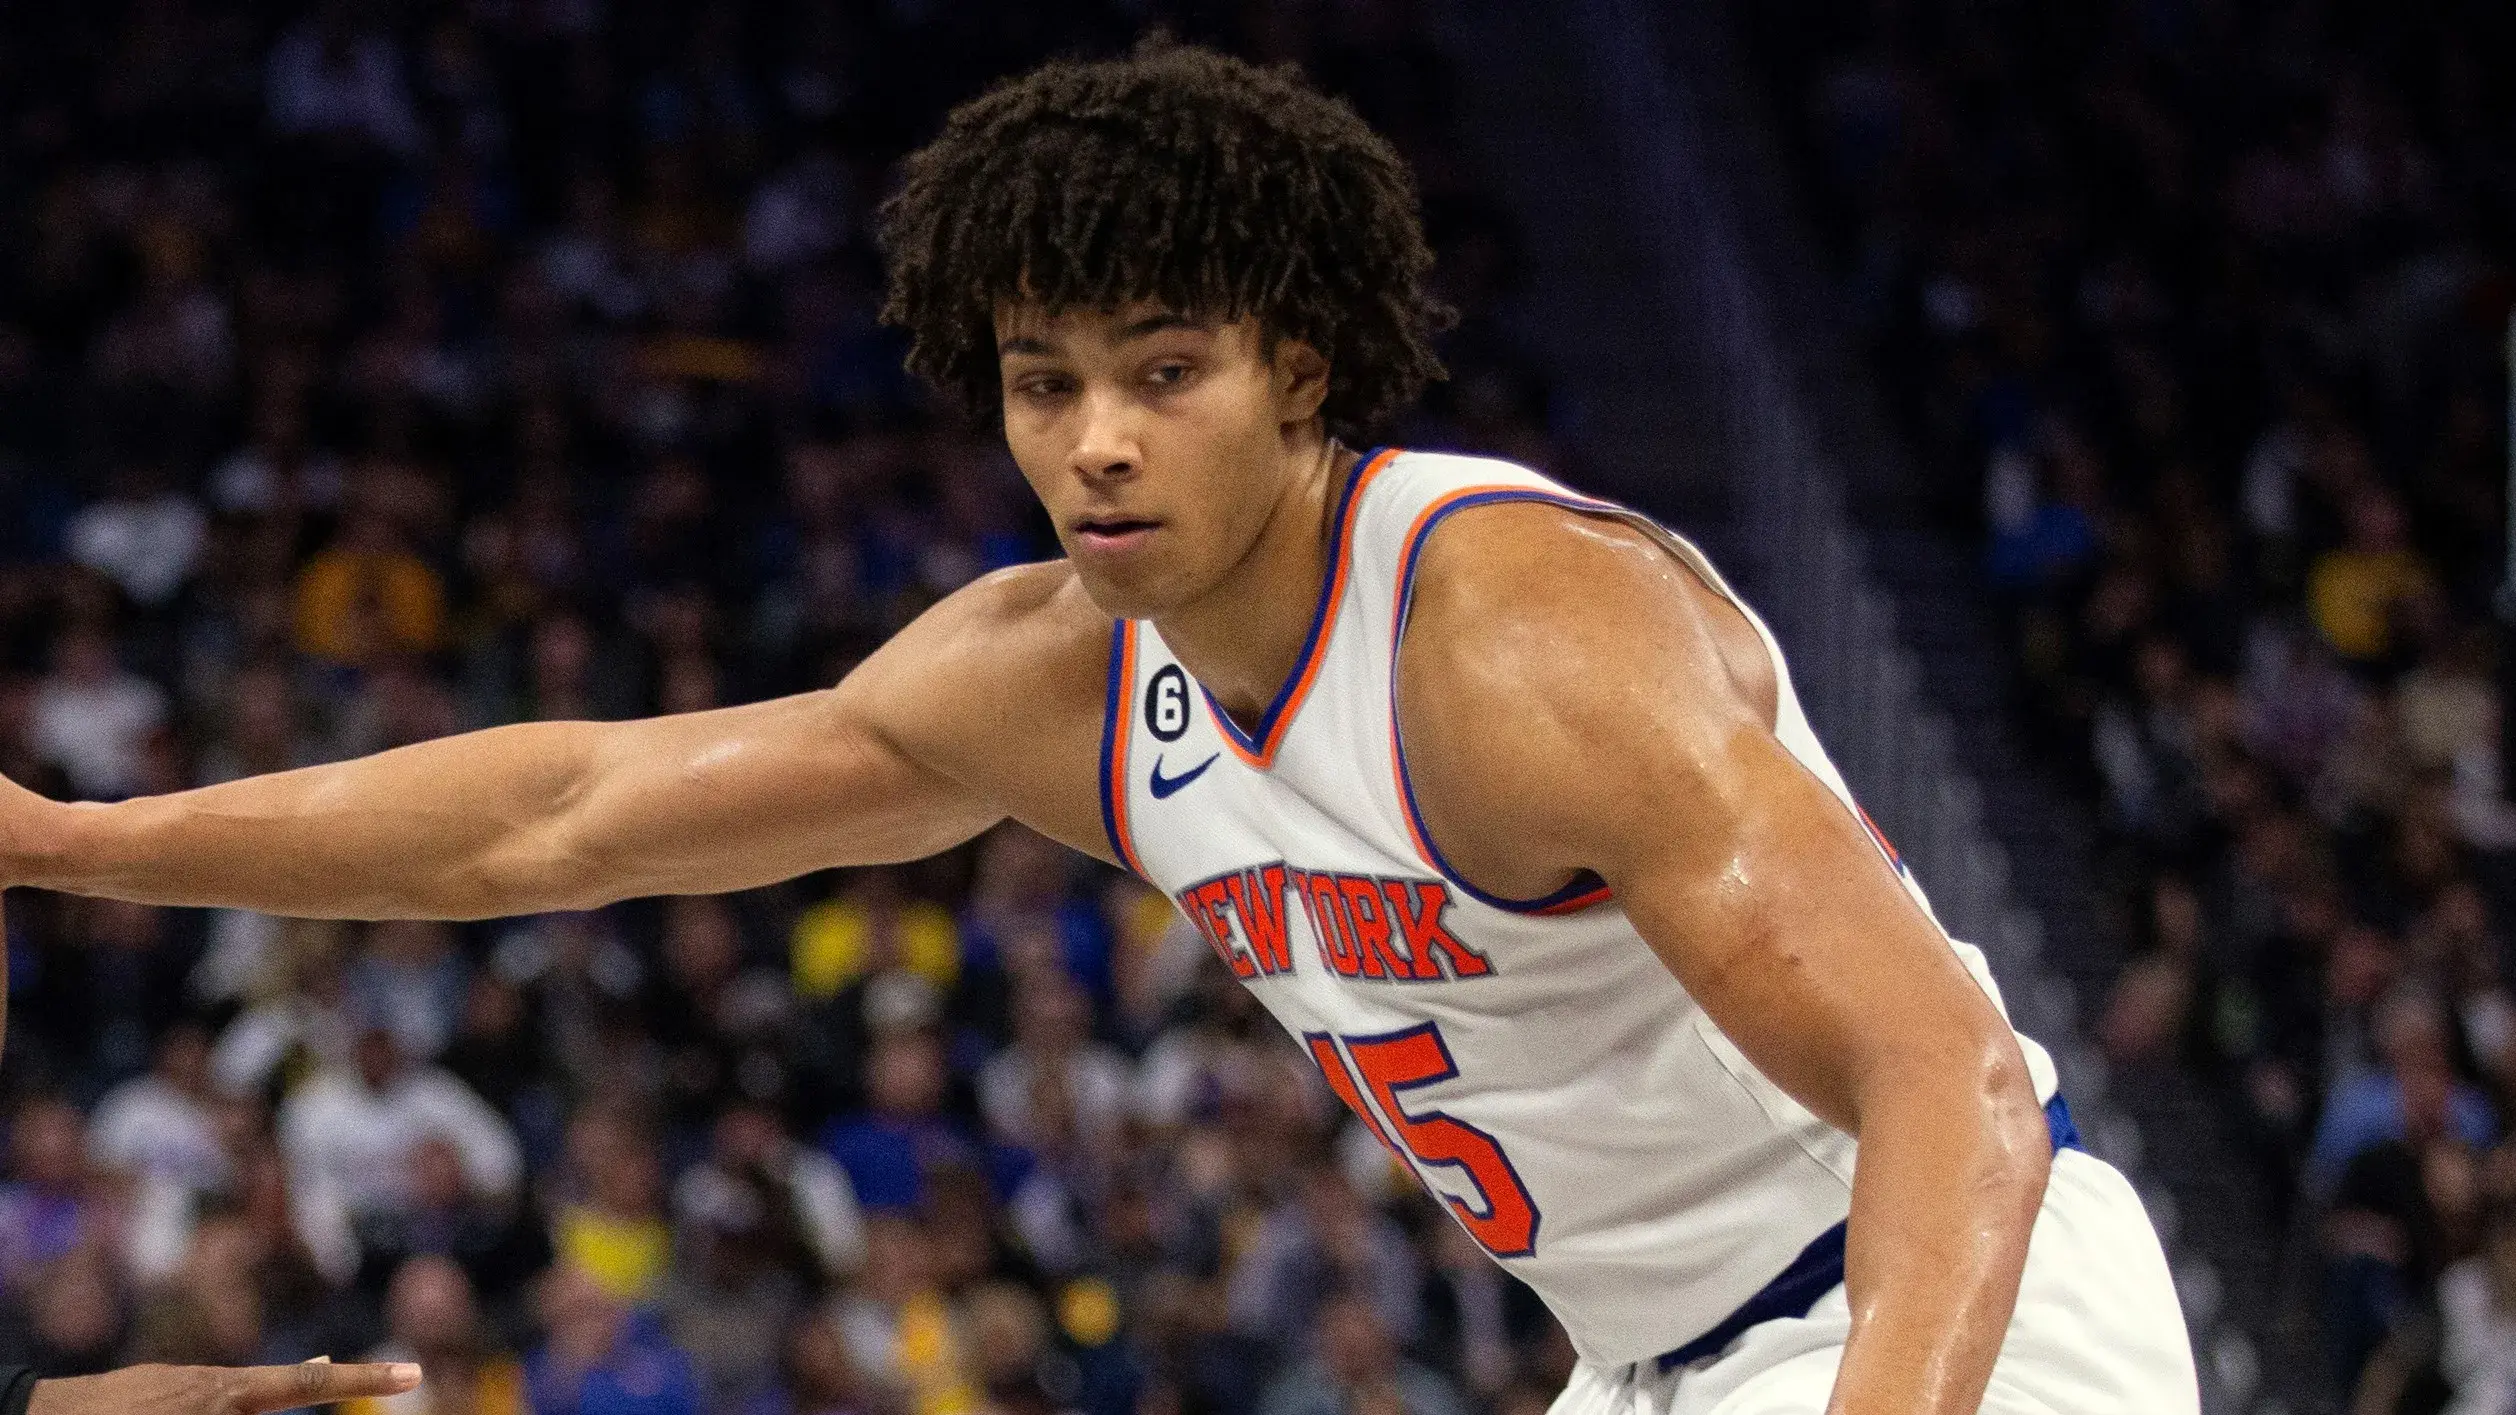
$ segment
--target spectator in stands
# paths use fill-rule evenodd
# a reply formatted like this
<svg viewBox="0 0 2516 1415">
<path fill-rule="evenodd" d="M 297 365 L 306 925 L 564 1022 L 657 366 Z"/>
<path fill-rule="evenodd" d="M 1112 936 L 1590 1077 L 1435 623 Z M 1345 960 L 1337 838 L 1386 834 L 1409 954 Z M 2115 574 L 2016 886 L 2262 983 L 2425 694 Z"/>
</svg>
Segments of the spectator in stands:
<svg viewBox="0 0 2516 1415">
<path fill-rule="evenodd" d="M 405 545 L 402 532 L 388 515 L 371 506 L 353 507 L 333 544 L 308 562 L 295 583 L 295 646 L 310 659 L 356 667 L 395 653 L 428 653 L 441 647 L 445 634 L 445 589 L 437 572 Z"/>
<path fill-rule="evenodd" d="M 545 1279 L 540 1301 L 542 1326 L 549 1334 L 548 1342 L 528 1358 L 526 1365 L 527 1405 L 534 1415 L 702 1415 L 700 1386 L 689 1358 L 666 1340 L 651 1318 L 640 1314 L 614 1296 L 599 1279 L 564 1262 Z"/>
<path fill-rule="evenodd" d="M 948 1074 L 941 1041 L 928 1027 L 911 1025 L 892 1028 L 876 1035 L 868 1062 L 866 1106 L 860 1113 L 835 1121 L 823 1137 L 823 1148 L 844 1168 L 858 1199 L 868 1210 L 915 1209 L 922 1203 L 928 1176 L 944 1165 L 974 1167 L 982 1163 L 980 1147 L 964 1126 L 943 1111 Z"/>
<path fill-rule="evenodd" d="M 1069 856 L 1046 839 L 1018 824 L 1006 823 L 982 838 L 977 876 L 961 923 L 972 998 L 963 1008 L 992 1028 L 1004 1027 L 1017 979 L 1038 971 L 1061 970 L 1088 993 L 1097 1005 L 1106 1005 L 1112 994 L 1109 925 L 1093 901 L 1077 897 L 1069 890 Z"/>
<path fill-rule="evenodd" d="M 672 1237 L 664 1216 L 660 1160 L 654 1133 L 623 1108 L 614 1106 L 589 1110 L 578 1118 L 569 1134 L 568 1161 L 576 1196 L 559 1207 L 552 1224 L 552 1245 L 560 1261 L 621 1304 L 633 1306 L 649 1302 L 657 1295 L 667 1273 Z"/>
<path fill-rule="evenodd" d="M 971 1386 L 961 1341 L 947 1297 L 937 1282 L 934 1245 L 924 1225 L 911 1214 L 877 1212 L 867 1219 L 868 1256 L 863 1278 L 840 1302 L 836 1319 L 853 1363 L 884 1390 L 904 1415 L 944 1415 L 976 1406 L 978 1396 Z"/>
<path fill-rule="evenodd" d="M 171 933 L 169 911 L 125 901 L 92 901 L 79 911 L 77 945 L 53 965 L 74 988 L 53 998 L 55 1006 L 77 1009 L 79 1029 L 93 1039 L 91 1052 L 83 1060 L 87 1072 L 101 1080 L 115 1083 L 142 1073 L 150 1062 L 150 1038 L 175 1023 L 184 1011 L 183 986 L 192 960 Z"/>
<path fill-rule="evenodd" d="M 2386 999 L 2375 1016 L 2375 1043 L 2381 1067 L 2356 1071 L 2335 1088 L 2317 1132 L 2309 1161 L 2308 1185 L 2315 1192 L 2330 1192 L 2350 1164 L 2377 1146 L 2412 1139 L 2415 1109 L 2431 1135 L 2450 1136 L 2476 1151 L 2489 1148 L 2500 1130 L 2488 1098 L 2476 1087 L 2456 1077 L 2448 1053 L 2448 1031 L 2434 996 L 2417 989 L 2405 989 Z"/>
<path fill-rule="evenodd" d="M 398 1210 L 369 1212 L 355 1228 L 359 1252 L 357 1285 L 369 1295 L 384 1295 L 392 1278 L 423 1258 L 453 1262 L 464 1276 L 468 1301 L 482 1301 L 501 1325 L 513 1325 L 527 1285 L 551 1261 L 552 1243 L 514 1198 L 479 1192 L 465 1169 L 459 1149 L 443 1135 L 427 1134 L 410 1147 L 405 1158 L 408 1202 Z"/>
<path fill-rule="evenodd" d="M 79 628 L 64 632 L 55 651 L 53 671 L 38 688 L 34 705 L 31 745 L 39 758 L 59 767 L 83 798 L 116 800 L 140 790 L 146 781 L 145 743 L 168 719 L 166 696 L 154 683 L 120 666 L 113 641 L 99 629 Z"/>
<path fill-rule="evenodd" d="M 10 1180 L 0 1187 L 0 1289 L 23 1297 L 46 1281 L 51 1265 L 102 1241 L 105 1216 L 93 1181 L 83 1116 L 64 1101 L 49 1099 L 30 1102 L 20 1108 L 10 1129 Z"/>
<path fill-rule="evenodd" d="M 877 867 L 845 872 L 835 877 L 839 887 L 829 898 L 802 911 L 796 919 L 791 945 L 792 981 L 797 996 L 804 999 L 832 998 L 865 978 L 899 968 L 921 977 L 939 991 L 951 988 L 960 973 L 959 933 L 949 912 L 930 901 L 906 897 L 898 870 Z"/>
<path fill-rule="evenodd" d="M 466 989 L 466 967 L 455 946 L 451 927 L 431 921 L 389 920 L 369 925 L 363 945 L 351 964 L 347 981 L 352 1006 L 363 1015 L 381 1019 L 394 1034 L 398 1048 L 407 1056 L 424 1061 L 437 1059 L 453 1038 Z"/>
<path fill-rule="evenodd" d="M 394 1033 L 378 1019 L 365 1019 L 355 1044 L 352 1068 L 327 1070 L 291 1094 L 279 1113 L 279 1134 L 294 1185 L 335 1193 L 354 1220 L 408 1212 L 410 1153 L 424 1138 L 440 1137 L 455 1147 L 469 1188 L 490 1197 L 515 1194 L 521 1177 L 521 1157 L 512 1130 L 485 1102 L 445 1071 L 409 1060 Z"/>
<path fill-rule="evenodd" d="M 1318 1353 L 1270 1385 L 1258 1408 L 1261 1415 L 1464 1415 L 1470 1406 L 1455 1388 L 1437 1373 L 1405 1359 L 1370 1299 L 1346 1292 L 1331 1292 L 1318 1304 L 1310 1347 Z"/>
<path fill-rule="evenodd" d="M 89 1122 L 90 1155 L 98 1165 L 142 1181 L 164 1183 L 194 1194 L 215 1189 L 227 1180 L 230 1165 L 218 1133 L 217 1099 L 210 1082 L 210 1034 L 197 1023 L 182 1021 L 160 1035 L 153 1070 L 121 1085 L 101 1099 Z"/>
<path fill-rule="evenodd" d="M 225 1028 L 212 1052 L 211 1069 L 220 1090 L 231 1095 L 262 1094 L 288 1064 L 308 1063 L 324 1071 L 352 1069 L 360 1023 L 348 991 L 347 928 L 331 921 L 288 921 L 272 929 L 273 954 L 260 969 L 241 962 L 237 969 L 252 991 L 262 994 Z"/>
<path fill-rule="evenodd" d="M 850 1356 L 834 1322 L 817 1311 L 799 1318 L 787 1331 L 781 1354 L 779 1386 L 743 1408 L 740 1415 L 871 1415 L 877 1408 L 872 1394 Z"/>
<path fill-rule="evenodd" d="M 308 1332 L 274 1332 L 275 1320 L 309 1316 L 301 1304 L 286 1304 L 295 1310 L 274 1313 L 266 1297 L 303 1295 L 279 1291 L 278 1273 L 259 1244 L 255 1228 L 238 1214 L 213 1214 L 195 1228 L 184 1261 L 168 1279 L 143 1295 L 134 1318 L 132 1356 L 144 1363 L 233 1366 L 261 1362 L 273 1346 L 295 1346 Z M 269 1355 L 267 1359 L 287 1361 L 287 1355 Z"/>
<path fill-rule="evenodd" d="M 773 1392 L 783 1334 L 805 1309 L 819 1284 L 801 1262 L 790 1216 L 764 1206 L 757 1209 L 715 1208 L 676 1223 L 671 1271 L 655 1305 L 674 1344 L 690 1355 L 710 1410 L 738 1409 Z"/>
<path fill-rule="evenodd" d="M 416 156 L 426 140 L 403 81 L 404 60 L 399 47 L 387 34 L 358 26 L 356 7 L 341 0 L 319 5 L 282 36 L 269 57 L 266 100 L 271 126 L 281 134 L 328 139 L 404 157 Z"/>
<path fill-rule="evenodd" d="M 188 495 L 166 483 L 165 468 L 152 462 L 125 465 L 110 495 L 81 510 L 70 522 L 66 540 L 72 558 L 114 581 L 135 604 L 152 611 L 165 608 L 192 574 L 201 556 L 207 528 L 205 512 Z M 218 353 L 197 350 L 186 362 L 199 366 L 205 352 L 212 361 Z M 169 356 L 183 359 L 182 341 L 170 341 Z M 224 337 L 224 317 L 213 314 L 220 340 Z"/>
<path fill-rule="evenodd" d="M 1378 1342 L 1405 1342 L 1416 1333 L 1424 1270 L 1396 1223 L 1367 1204 L 1339 1166 L 1322 1160 L 1302 1171 L 1295 1190 L 1269 1210 L 1251 1248 L 1232 1271 L 1228 1295 L 1234 1329 L 1285 1350 L 1308 1350 L 1333 1320 L 1351 1318 L 1353 1304 L 1366 1308 Z M 1361 1342 L 1352 1351 L 1320 1353 L 1330 1361 L 1371 1356 L 1371 1343 Z"/>
<path fill-rule="evenodd" d="M 427 1374 L 423 1388 L 392 1397 L 354 1401 L 343 1406 L 343 1415 L 528 1415 L 522 1363 L 500 1351 L 476 1306 L 464 1270 L 443 1257 L 416 1257 L 408 1261 L 393 1275 L 386 1301 L 387 1340 L 364 1360 L 419 1362 Z"/>
<path fill-rule="evenodd" d="M 1053 1087 L 1063 1095 L 1073 1129 L 1085 1144 L 1105 1144 L 1125 1113 L 1132 1078 L 1124 1059 L 1112 1048 L 1092 1039 L 1091 1002 L 1062 969 L 1041 969 L 1019 977 L 1014 985 L 1013 1044 L 990 1058 L 978 1079 L 981 1110 L 993 1135 L 1007 1144 L 1027 1144 L 1035 1140 L 1032 1101 L 1041 1086 Z"/>
<path fill-rule="evenodd" d="M 2446 1415 L 2508 1415 L 2516 1410 L 2516 1220 L 2503 1210 L 2493 1215 L 2479 1253 L 2455 1263 L 2439 1283 L 2439 1303 L 2442 1321 L 2440 1369 L 2454 1396 Z"/>
<path fill-rule="evenodd" d="M 706 1125 L 729 1104 L 765 1089 L 783 1087 L 784 1065 L 778 1051 L 791 1002 L 783 980 L 771 969 L 744 966 L 739 926 L 733 913 L 720 898 L 671 900 L 665 911 L 662 969 L 652 978 L 644 1030 L 662 1048 L 665 1124 L 674 1128 L 680 1153 L 701 1145 Z"/>
<path fill-rule="evenodd" d="M 686 1170 L 674 1186 L 672 1208 L 677 1226 L 701 1226 L 713 1232 L 755 1235 L 774 1250 L 774 1259 L 808 1290 L 841 1280 L 860 1269 L 865 1257 L 864 1218 L 845 1171 L 825 1155 L 792 1140 L 775 1111 L 756 1103 L 737 1103 L 716 1120 L 709 1156 Z"/>
<path fill-rule="evenodd" d="M 2415 617 L 2434 613 L 2435 577 L 2421 556 L 2409 546 L 2403 513 L 2388 491 L 2372 484 L 2357 491 L 2348 504 L 2346 542 L 2318 557 L 2310 568 L 2307 588 L 2308 604 L 2324 640 L 2347 661 L 2373 667 L 2394 667 L 2393 659 L 2418 626 Z"/>
</svg>

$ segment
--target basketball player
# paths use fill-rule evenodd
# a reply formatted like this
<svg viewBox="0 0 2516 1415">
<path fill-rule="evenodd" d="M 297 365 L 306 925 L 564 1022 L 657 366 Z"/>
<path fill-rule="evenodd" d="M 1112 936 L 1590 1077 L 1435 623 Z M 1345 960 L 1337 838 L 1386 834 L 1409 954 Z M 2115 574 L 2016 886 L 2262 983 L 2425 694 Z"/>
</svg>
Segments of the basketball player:
<svg viewBox="0 0 2516 1415">
<path fill-rule="evenodd" d="M 2161 1249 L 2127 1182 L 2077 1147 L 2044 1052 L 2011 1032 L 1980 954 L 1949 939 L 1814 741 L 1771 636 L 1686 541 L 1513 464 L 1347 444 L 1440 372 L 1426 341 L 1441 320 L 1408 176 L 1384 142 L 1296 79 L 1189 48 L 1156 45 L 1118 62 L 1047 66 L 957 109 L 883 213 L 893 319 L 913 335 L 912 368 L 997 418 L 1068 557 L 992 575 L 937 605 L 827 692 L 646 722 L 516 724 L 353 761 L 106 806 L 0 801 L 0 879 L 134 900 L 350 917 L 484 917 L 759 886 L 813 869 L 924 857 L 1010 818 L 1157 883 L 1311 1054 L 1333 1089 L 1491 1254 L 1550 1303 L 1582 1357 L 1560 1415 L 1952 1415 L 1973 1411 L 2161 1415 L 2198 1409 L 2189 1351 Z"/>
</svg>

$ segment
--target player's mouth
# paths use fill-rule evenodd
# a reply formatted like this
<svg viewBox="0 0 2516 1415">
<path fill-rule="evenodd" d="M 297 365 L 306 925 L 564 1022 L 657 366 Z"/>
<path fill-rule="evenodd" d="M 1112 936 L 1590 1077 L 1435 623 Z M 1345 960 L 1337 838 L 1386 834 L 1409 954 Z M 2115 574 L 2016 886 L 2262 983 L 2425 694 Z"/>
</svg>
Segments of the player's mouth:
<svg viewBox="0 0 2516 1415">
<path fill-rule="evenodd" d="M 1073 537 L 1079 547 L 1096 553 L 1121 553 L 1139 548 L 1161 524 L 1158 520 L 1138 517 L 1108 516 L 1081 519 L 1074 523 Z"/>
</svg>

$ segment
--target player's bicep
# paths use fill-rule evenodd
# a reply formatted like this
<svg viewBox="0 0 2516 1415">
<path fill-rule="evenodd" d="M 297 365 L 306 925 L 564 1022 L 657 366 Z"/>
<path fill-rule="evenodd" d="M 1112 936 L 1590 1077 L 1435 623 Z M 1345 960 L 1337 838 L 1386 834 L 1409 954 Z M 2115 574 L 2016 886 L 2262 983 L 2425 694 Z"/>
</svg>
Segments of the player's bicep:
<svg viewBox="0 0 2516 1415">
<path fill-rule="evenodd" d="M 1436 592 L 1407 632 L 1422 672 L 1402 674 L 1403 719 L 1416 786 L 1462 843 L 1444 848 L 1457 860 L 1541 860 L 1549 870 L 1587 869 L 1607 881 L 1638 931 L 1726 1034 L 1767 1074 L 1824 1118 L 1851 1128 L 1864 1075 L 1913 1048 L 1923 1026 L 1971 1044 L 2007 1030 L 1848 806 L 1788 751 L 1772 730 L 1770 709 L 1725 658 L 1711 592 L 1632 544 L 1592 536 L 1490 546 L 1471 591 Z"/>
</svg>

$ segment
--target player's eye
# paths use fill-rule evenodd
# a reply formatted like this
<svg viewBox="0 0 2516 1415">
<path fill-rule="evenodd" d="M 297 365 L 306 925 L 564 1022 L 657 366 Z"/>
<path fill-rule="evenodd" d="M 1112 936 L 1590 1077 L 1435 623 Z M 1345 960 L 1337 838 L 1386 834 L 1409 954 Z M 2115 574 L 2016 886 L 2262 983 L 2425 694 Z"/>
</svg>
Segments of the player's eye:
<svg viewBox="0 0 2516 1415">
<path fill-rule="evenodd" d="M 1038 400 L 1061 396 L 1070 390 L 1070 381 L 1062 375 L 1052 374 L 1035 374 L 1016 379 L 1014 387 L 1017 394 L 1025 399 Z"/>
<path fill-rule="evenodd" d="M 1166 361 L 1153 366 L 1148 375 L 1149 380 L 1158 386 L 1171 387 L 1185 383 L 1193 373 L 1193 366 L 1185 361 Z"/>
</svg>

